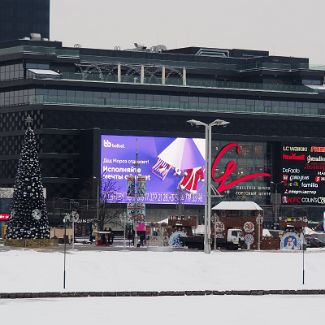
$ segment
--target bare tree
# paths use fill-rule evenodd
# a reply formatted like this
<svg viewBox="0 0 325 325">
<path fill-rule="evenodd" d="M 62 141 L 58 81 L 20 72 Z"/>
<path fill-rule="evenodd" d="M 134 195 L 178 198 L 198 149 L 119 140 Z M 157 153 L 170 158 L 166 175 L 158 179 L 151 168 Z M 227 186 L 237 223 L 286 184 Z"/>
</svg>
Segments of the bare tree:
<svg viewBox="0 0 325 325">
<path fill-rule="evenodd" d="M 120 216 L 125 210 L 125 206 L 121 202 L 122 197 L 121 197 L 118 185 L 115 180 L 108 179 L 102 178 L 101 189 L 99 196 L 98 208 L 98 212 L 96 217 L 96 221 L 99 230 L 104 230 L 104 226 L 108 224 L 115 227 L 123 227 Z"/>
<path fill-rule="evenodd" d="M 120 188 L 115 180 L 107 179 L 103 176 L 100 183 L 98 183 L 98 179 L 94 178 L 90 178 L 85 181 L 83 189 L 80 193 L 78 202 L 80 203 L 78 209 L 84 219 L 88 219 L 97 225 L 97 229 L 101 231 L 108 225 L 115 227 L 123 227 L 119 217 L 125 211 L 125 207 L 121 201 L 122 197 L 120 192 Z"/>
</svg>

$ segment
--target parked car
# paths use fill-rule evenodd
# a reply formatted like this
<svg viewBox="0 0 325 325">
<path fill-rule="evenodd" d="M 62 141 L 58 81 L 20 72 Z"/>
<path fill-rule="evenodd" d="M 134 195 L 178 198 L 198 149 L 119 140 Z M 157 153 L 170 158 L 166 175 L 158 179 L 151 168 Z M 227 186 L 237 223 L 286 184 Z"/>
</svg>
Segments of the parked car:
<svg viewBox="0 0 325 325">
<path fill-rule="evenodd" d="M 325 247 L 325 243 L 323 242 L 317 238 L 309 236 L 307 236 L 305 237 L 306 243 L 308 248 Z"/>
</svg>

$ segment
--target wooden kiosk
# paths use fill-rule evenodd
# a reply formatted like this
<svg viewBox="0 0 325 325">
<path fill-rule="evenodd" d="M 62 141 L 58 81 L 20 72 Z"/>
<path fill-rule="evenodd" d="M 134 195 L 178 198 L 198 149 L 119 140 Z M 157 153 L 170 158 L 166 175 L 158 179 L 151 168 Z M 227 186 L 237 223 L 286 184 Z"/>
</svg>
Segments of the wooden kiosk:
<svg viewBox="0 0 325 325">
<path fill-rule="evenodd" d="M 227 230 L 231 228 L 235 228 L 242 229 L 244 243 L 244 247 L 250 249 L 259 249 L 262 241 L 263 219 L 263 210 L 257 203 L 250 201 L 223 201 L 212 208 L 212 217 L 211 236 L 213 241 L 216 238 L 226 238 Z"/>
</svg>

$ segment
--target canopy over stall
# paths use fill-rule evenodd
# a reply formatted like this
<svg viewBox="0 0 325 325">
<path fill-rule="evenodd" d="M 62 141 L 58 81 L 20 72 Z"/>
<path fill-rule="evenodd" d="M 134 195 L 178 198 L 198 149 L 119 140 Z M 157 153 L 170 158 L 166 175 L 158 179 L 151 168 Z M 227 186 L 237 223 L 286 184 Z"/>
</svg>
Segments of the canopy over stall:
<svg viewBox="0 0 325 325">
<path fill-rule="evenodd" d="M 235 211 L 233 210 L 244 211 L 250 211 L 254 210 L 261 211 L 263 210 L 259 205 L 254 202 L 250 201 L 224 201 L 222 202 L 221 202 L 212 208 L 212 210 L 228 210 Z"/>
</svg>

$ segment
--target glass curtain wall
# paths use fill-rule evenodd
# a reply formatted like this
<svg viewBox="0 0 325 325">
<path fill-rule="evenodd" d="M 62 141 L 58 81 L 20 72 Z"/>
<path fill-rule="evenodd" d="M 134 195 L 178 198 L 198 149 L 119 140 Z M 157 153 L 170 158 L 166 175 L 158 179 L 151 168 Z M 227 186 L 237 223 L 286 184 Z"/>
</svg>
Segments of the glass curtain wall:
<svg viewBox="0 0 325 325">
<path fill-rule="evenodd" d="M 233 162 L 236 167 L 227 178 L 226 185 L 245 176 L 257 173 L 272 173 L 272 162 L 270 145 L 264 142 L 248 142 L 226 141 L 212 141 L 211 156 L 212 161 L 211 166 L 213 167 L 214 160 L 226 146 L 232 143 L 239 146 L 240 153 L 237 153 L 236 147 L 233 147 L 226 151 L 212 171 L 212 175 L 216 178 L 228 173 L 229 168 L 229 162 Z M 270 205 L 270 184 L 271 178 L 263 177 L 256 177 L 247 181 L 238 183 L 237 185 L 231 187 L 221 194 L 223 195 L 223 199 L 236 200 L 244 200 L 253 201 L 261 205 Z M 217 190 L 220 183 L 211 182 Z"/>
<path fill-rule="evenodd" d="M 123 92 L 111 92 L 89 91 L 69 89 L 54 89 L 43 88 L 29 93 L 30 98 L 24 100 L 23 104 L 44 104 L 48 103 L 105 106 L 135 108 L 183 110 L 217 112 L 242 112 L 289 115 L 308 116 L 325 116 L 325 103 L 319 102 L 310 102 L 269 100 L 237 98 L 209 97 L 165 95 Z M 0 107 L 14 105 L 22 103 L 21 96 L 21 91 L 0 92 Z M 4 76 L 9 76 L 11 72 L 4 72 Z M 16 71 L 11 73 L 15 75 Z M 17 95 L 20 99 L 16 99 Z"/>
</svg>

